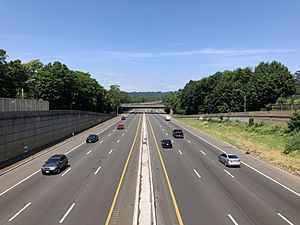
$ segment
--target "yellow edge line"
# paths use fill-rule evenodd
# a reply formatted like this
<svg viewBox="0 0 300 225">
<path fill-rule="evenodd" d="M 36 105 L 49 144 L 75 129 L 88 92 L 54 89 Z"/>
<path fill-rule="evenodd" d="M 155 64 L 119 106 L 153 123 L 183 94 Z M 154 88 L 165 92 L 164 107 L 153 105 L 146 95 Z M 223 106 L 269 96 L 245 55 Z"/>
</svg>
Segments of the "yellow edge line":
<svg viewBox="0 0 300 225">
<path fill-rule="evenodd" d="M 137 137 L 140 125 L 140 122 L 141 116 L 140 116 L 138 124 L 138 128 L 137 128 L 134 140 L 130 150 L 130 152 L 126 161 L 121 177 L 115 194 L 110 210 L 108 215 L 106 221 L 105 225 L 108 225 L 110 221 L 114 207 L 115 207 L 116 201 L 119 194 L 120 189 L 123 181 L 128 164 L 134 147 L 136 142 Z"/>
<path fill-rule="evenodd" d="M 178 207 L 174 193 L 170 182 L 166 168 L 159 148 L 157 142 L 156 137 L 155 137 L 151 122 L 150 121 L 149 117 L 147 117 L 149 122 L 151 131 L 154 139 L 158 154 L 161 162 L 166 179 L 168 186 L 169 190 L 173 203 L 177 217 L 178 221 L 180 225 L 184 225 L 180 212 Z"/>
</svg>

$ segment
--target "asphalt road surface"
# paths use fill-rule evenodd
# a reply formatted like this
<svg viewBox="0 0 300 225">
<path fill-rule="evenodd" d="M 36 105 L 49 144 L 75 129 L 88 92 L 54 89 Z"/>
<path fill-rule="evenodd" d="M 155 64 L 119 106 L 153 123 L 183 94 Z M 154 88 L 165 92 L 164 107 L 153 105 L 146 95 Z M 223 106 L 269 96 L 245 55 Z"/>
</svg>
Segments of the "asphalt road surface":
<svg viewBox="0 0 300 225">
<path fill-rule="evenodd" d="M 273 167 L 242 153 L 232 146 L 177 122 L 173 119 L 166 122 L 162 114 L 146 114 L 155 197 L 156 202 L 157 224 L 167 225 L 172 224 L 201 225 L 227 225 L 238 224 L 242 225 L 255 224 L 264 225 L 290 224 L 300 225 L 300 183 L 299 178 Z M 58 224 L 79 225 L 114 224 L 132 224 L 135 197 L 140 140 L 141 114 L 129 114 L 126 120 L 121 121 L 120 116 L 101 124 L 60 143 L 38 154 L 31 160 L 16 167 L 0 176 L 0 225 L 15 224 L 29 225 L 42 224 L 47 225 Z M 42 175 L 40 171 L 41 164 L 52 155 L 65 152 L 69 159 L 69 167 L 57 175 Z M 216 159 L 223 151 L 238 154 L 242 161 L 241 168 L 227 168 Z M 173 141 L 173 149 L 161 149 L 160 140 L 167 137 Z M 184 139 L 175 139 L 172 135 L 172 129 L 181 128 L 184 132 Z M 98 133 L 99 139 L 97 143 L 85 143 L 86 137 L 92 133 Z M 120 123 L 124 124 L 125 130 L 117 130 L 116 126 Z"/>
</svg>

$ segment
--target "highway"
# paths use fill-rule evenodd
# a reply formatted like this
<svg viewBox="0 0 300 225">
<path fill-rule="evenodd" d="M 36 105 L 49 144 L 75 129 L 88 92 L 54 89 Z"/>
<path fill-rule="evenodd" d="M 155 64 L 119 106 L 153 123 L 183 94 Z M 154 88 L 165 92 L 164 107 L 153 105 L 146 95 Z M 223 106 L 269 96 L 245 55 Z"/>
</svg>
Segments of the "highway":
<svg viewBox="0 0 300 225">
<path fill-rule="evenodd" d="M 124 130 L 117 130 L 116 125 L 121 122 L 119 117 L 84 132 L 68 141 L 63 145 L 42 156 L 19 167 L 4 175 L 0 176 L 0 225 L 9 224 L 31 225 L 38 224 L 68 224 L 72 225 L 95 224 L 105 224 L 107 220 L 125 164 L 128 158 L 130 151 L 135 153 L 131 155 L 129 162 L 131 175 L 135 172 L 137 165 L 134 160 L 137 159 L 137 155 L 140 115 L 127 117 L 129 118 L 122 123 L 126 126 Z M 128 206 L 110 216 L 109 220 L 117 222 L 122 218 L 125 223 L 128 218 L 132 223 L 132 218 L 127 216 L 133 214 L 133 208 L 135 188 L 130 186 L 135 184 L 136 178 L 127 175 L 123 180 L 124 186 L 129 191 L 125 193 L 120 191 L 118 200 L 114 204 L 116 209 L 120 204 Z M 57 175 L 46 176 L 41 174 L 40 167 L 47 158 L 56 153 L 67 153 L 69 160 L 69 167 Z M 91 133 L 99 133 L 99 141 L 95 143 L 85 143 L 85 138 Z M 31 177 L 14 187 L 13 186 L 31 175 Z"/>
<path fill-rule="evenodd" d="M 170 121 L 165 121 L 163 116 L 159 115 L 148 115 L 148 125 L 153 128 L 152 137 L 152 162 L 158 170 L 163 170 L 160 160 L 164 163 L 175 198 L 167 201 L 178 207 L 178 212 L 171 212 L 172 217 L 165 221 L 163 216 L 158 217 L 162 220 L 157 224 L 169 224 L 176 217 L 179 224 L 199 225 L 202 224 L 262 224 L 300 224 L 300 186 L 299 179 L 243 154 L 231 146 L 187 127 L 184 127 L 184 139 L 176 139 L 172 137 L 172 130 L 181 126 L 178 122 Z M 241 168 L 227 168 L 216 159 L 224 151 L 226 151 L 238 154 L 242 160 Z M 162 149 L 160 145 L 160 140 L 164 138 L 170 138 L 173 142 L 173 149 Z M 289 190 L 274 182 L 274 181 L 282 180 L 290 185 L 294 189 Z M 156 190 L 169 189 L 161 182 L 156 182 Z M 271 180 L 265 177 L 265 171 L 278 180 Z M 161 153 L 162 160 L 158 159 Z M 158 150 L 155 142 L 158 142 Z M 164 196 L 163 190 L 160 195 Z M 260 170 L 255 169 L 256 165 Z"/>
<path fill-rule="evenodd" d="M 147 113 L 146 117 L 149 139 L 149 147 L 151 159 L 157 218 L 157 224 L 215 225 L 282 224 L 300 224 L 300 182 L 298 178 L 242 153 L 237 149 L 208 135 L 181 124 L 174 120 L 165 121 L 164 115 Z M 46 150 L 33 159 L 5 173 L 0 175 L 0 225 L 19 224 L 25 225 L 44 224 L 92 225 L 101 224 L 132 224 L 134 208 L 140 143 L 141 121 L 141 114 L 129 114 L 126 120 L 121 121 L 119 116 L 81 133 L 58 144 Z M 43 162 L 56 153 L 66 153 L 69 159 L 69 167 L 57 175 L 41 175 L 40 168 Z M 216 160 L 222 151 L 235 153 L 239 155 L 242 160 L 241 168 L 227 168 Z M 159 142 L 164 138 L 170 138 L 173 142 L 173 149 L 162 149 Z M 180 127 L 184 130 L 184 139 L 176 139 L 172 137 L 172 129 Z M 92 133 L 98 133 L 99 141 L 95 143 L 85 143 L 86 137 Z M 117 130 L 116 126 L 120 123 L 124 124 L 125 130 Z"/>
</svg>

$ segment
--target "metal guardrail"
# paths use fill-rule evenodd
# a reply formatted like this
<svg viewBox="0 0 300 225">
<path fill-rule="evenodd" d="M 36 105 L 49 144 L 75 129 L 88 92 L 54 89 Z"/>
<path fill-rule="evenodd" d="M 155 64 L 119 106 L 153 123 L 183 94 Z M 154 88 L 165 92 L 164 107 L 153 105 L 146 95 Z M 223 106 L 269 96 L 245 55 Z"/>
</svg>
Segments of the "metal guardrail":
<svg viewBox="0 0 300 225">
<path fill-rule="evenodd" d="M 0 112 L 8 112 L 27 111 L 42 111 L 49 110 L 49 101 L 37 100 L 20 99 L 10 98 L 0 98 Z"/>
</svg>

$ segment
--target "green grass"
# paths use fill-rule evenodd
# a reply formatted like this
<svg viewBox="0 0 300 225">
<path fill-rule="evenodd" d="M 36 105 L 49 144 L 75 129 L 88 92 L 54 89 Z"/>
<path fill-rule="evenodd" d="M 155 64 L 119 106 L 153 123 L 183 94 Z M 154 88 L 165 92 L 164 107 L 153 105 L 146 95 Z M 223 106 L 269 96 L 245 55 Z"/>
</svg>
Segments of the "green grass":
<svg viewBox="0 0 300 225">
<path fill-rule="evenodd" d="M 184 123 L 214 136 L 239 148 L 244 151 L 248 151 L 251 154 L 267 162 L 300 176 L 300 149 L 292 152 L 287 155 L 283 153 L 287 144 L 292 140 L 292 135 L 287 132 L 287 126 L 285 125 L 256 124 L 250 125 L 247 123 L 236 121 L 225 121 L 221 122 L 213 121 L 205 121 L 194 119 L 177 119 Z"/>
</svg>

